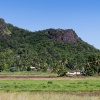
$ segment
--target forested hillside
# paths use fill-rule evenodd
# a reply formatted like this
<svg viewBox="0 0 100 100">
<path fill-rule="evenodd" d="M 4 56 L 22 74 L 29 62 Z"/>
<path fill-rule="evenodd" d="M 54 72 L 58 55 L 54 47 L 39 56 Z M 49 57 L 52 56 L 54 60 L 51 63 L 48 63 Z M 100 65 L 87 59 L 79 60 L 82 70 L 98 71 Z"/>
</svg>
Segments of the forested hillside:
<svg viewBox="0 0 100 100">
<path fill-rule="evenodd" d="M 11 24 L 6 24 L 3 22 L 3 25 L 0 20 L 1 25 L 0 23 L 0 67 L 1 71 L 2 69 L 6 70 L 13 66 L 17 68 L 17 70 L 24 71 L 22 70 L 26 70 L 31 66 L 32 66 L 36 67 L 38 71 L 50 71 L 57 72 L 57 70 L 62 68 L 65 69 L 70 69 L 79 70 L 83 71 L 84 70 L 86 66 L 86 62 L 90 55 L 95 55 L 94 58 L 97 57 L 99 57 L 100 53 L 100 50 L 97 49 L 85 42 L 79 37 L 77 35 L 73 29 L 69 29 L 65 30 L 61 29 L 49 29 L 33 32 L 31 32 L 27 30 L 16 27 Z M 99 69 L 97 70 L 100 70 L 100 66 Z"/>
</svg>

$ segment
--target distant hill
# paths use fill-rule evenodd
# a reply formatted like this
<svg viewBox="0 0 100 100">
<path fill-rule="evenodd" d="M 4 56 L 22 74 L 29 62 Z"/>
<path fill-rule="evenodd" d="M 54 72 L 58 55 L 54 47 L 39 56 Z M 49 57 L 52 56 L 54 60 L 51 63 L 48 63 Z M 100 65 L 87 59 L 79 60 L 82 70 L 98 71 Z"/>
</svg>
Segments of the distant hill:
<svg viewBox="0 0 100 100">
<path fill-rule="evenodd" d="M 69 69 L 79 70 L 83 70 L 87 57 L 93 54 L 100 55 L 100 50 L 99 50 L 85 42 L 79 37 L 73 29 L 65 29 L 67 30 L 59 29 L 49 29 L 33 32 L 23 29 L 17 27 L 12 25 L 13 24 L 6 24 L 3 19 L 0 19 L 0 67 L 3 67 L 5 70 L 10 67 L 13 66 L 17 67 L 17 70 L 27 70 L 28 67 L 33 66 L 37 68 L 37 70 L 47 71 L 48 70 L 56 72 L 58 68 L 62 68 L 61 67 Z"/>
</svg>

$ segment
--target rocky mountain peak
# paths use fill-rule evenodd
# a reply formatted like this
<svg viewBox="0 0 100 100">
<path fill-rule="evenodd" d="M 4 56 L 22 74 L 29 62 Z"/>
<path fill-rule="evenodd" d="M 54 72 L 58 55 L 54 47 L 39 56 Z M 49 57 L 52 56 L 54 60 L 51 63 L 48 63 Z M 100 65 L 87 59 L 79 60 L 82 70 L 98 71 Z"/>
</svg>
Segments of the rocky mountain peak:
<svg viewBox="0 0 100 100">
<path fill-rule="evenodd" d="M 50 29 L 49 28 L 48 33 L 54 41 L 62 41 L 68 43 L 73 43 L 79 41 L 80 39 L 75 32 L 76 31 L 74 31 L 71 29 L 64 30 L 60 29 L 55 30 L 57 29 Z"/>
</svg>

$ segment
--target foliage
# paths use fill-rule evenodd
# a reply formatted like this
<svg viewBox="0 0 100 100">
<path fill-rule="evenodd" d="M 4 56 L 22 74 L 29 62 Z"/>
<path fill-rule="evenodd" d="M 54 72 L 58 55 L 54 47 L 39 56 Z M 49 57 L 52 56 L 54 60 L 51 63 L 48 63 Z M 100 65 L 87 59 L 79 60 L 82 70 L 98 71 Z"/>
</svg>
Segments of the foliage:
<svg viewBox="0 0 100 100">
<path fill-rule="evenodd" d="M 60 76 L 65 76 L 67 72 L 67 69 L 60 68 L 59 70 L 58 68 L 57 74 Z"/>
<path fill-rule="evenodd" d="M 0 72 L 4 70 L 4 69 L 1 65 L 0 68 Z"/>
<path fill-rule="evenodd" d="M 86 67 L 85 71 L 86 75 L 90 76 L 94 75 L 94 70 L 90 67 Z"/>
<path fill-rule="evenodd" d="M 27 67 L 27 71 L 31 71 L 31 68 L 29 67 Z"/>
<path fill-rule="evenodd" d="M 84 64 L 87 58 L 92 54 L 100 55 L 100 51 L 96 49 L 92 46 L 86 43 L 80 39 L 80 41 L 78 41 L 75 43 L 66 43 L 62 41 L 53 41 L 53 40 L 49 33 L 48 35 L 48 30 L 44 30 L 35 32 L 31 32 L 27 30 L 22 29 L 14 26 L 10 24 L 7 24 L 7 28 L 11 33 L 8 38 L 4 39 L 0 36 L 0 68 L 4 67 L 4 70 L 8 69 L 12 66 L 15 66 L 18 71 L 26 71 L 30 66 L 34 66 L 39 71 L 43 71 L 43 72 L 47 71 L 56 72 L 59 70 L 59 66 L 65 69 L 68 68 L 68 69 L 77 70 L 77 69 L 82 70 L 84 69 Z M 63 31 L 64 30 L 60 30 L 61 31 Z M 58 33 L 59 31 L 58 29 Z"/>
<path fill-rule="evenodd" d="M 93 55 L 89 56 L 86 62 L 85 71 L 86 75 L 87 75 L 91 76 L 95 74 L 99 74 L 100 72 L 100 56 L 98 55 Z"/>
</svg>

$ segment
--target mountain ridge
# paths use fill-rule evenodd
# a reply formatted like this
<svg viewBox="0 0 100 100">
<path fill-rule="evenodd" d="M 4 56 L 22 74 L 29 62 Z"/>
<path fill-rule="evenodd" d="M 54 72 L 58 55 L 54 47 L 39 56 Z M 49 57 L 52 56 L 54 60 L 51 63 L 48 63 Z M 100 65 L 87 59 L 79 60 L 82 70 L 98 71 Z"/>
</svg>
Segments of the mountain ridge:
<svg viewBox="0 0 100 100">
<path fill-rule="evenodd" d="M 45 71 L 50 70 L 54 72 L 55 72 L 59 69 L 57 68 L 64 68 L 76 70 L 84 70 L 86 61 L 89 56 L 93 54 L 100 55 L 100 50 L 99 50 L 85 42 L 79 37 L 78 36 L 74 30 L 70 29 L 65 30 L 61 29 L 49 29 L 33 32 L 14 26 L 11 24 L 6 24 L 7 29 L 9 30 L 11 34 L 10 35 L 7 33 L 3 33 L 10 37 L 6 37 L 6 42 L 5 39 L 0 38 L 0 63 L 3 68 L 6 69 L 12 66 L 16 66 L 17 68 L 17 70 L 27 70 L 27 67 L 32 66 L 36 67 L 38 70 Z M 0 33 L 1 35 L 2 33 L 2 32 Z"/>
<path fill-rule="evenodd" d="M 57 29 L 49 28 L 51 29 L 47 29 L 43 31 L 47 31 L 51 38 L 55 41 L 62 41 L 66 43 L 75 42 L 76 42 L 80 39 L 75 32 L 76 31 L 74 31 L 71 29 L 65 29 L 67 30 L 61 29 Z M 7 38 L 5 37 L 10 36 L 8 35 L 12 33 L 9 31 L 5 22 L 4 19 L 0 18 L 0 33 L 3 38 Z"/>
</svg>

